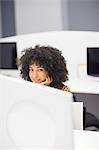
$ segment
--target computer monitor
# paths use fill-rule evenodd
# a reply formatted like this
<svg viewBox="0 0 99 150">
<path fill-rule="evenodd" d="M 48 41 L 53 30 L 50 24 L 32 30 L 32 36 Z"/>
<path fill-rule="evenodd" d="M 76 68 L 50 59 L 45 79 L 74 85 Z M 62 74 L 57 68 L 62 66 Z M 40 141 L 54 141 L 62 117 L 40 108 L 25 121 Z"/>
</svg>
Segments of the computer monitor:
<svg viewBox="0 0 99 150">
<path fill-rule="evenodd" d="M 87 74 L 91 76 L 98 77 L 99 77 L 99 47 L 88 47 L 87 50 Z"/>
<path fill-rule="evenodd" d="M 16 61 L 17 55 L 17 51 L 16 42 L 0 42 L 0 69 L 17 69 Z"/>
</svg>

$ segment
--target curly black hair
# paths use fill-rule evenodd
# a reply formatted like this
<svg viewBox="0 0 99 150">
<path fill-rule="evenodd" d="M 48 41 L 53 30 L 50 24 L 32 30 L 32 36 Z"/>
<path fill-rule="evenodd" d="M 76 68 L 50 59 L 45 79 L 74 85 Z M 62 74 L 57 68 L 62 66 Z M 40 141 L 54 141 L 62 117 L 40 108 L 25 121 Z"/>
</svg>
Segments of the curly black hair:
<svg viewBox="0 0 99 150">
<path fill-rule="evenodd" d="M 66 81 L 67 79 L 68 81 L 68 71 L 66 67 L 66 61 L 62 55 L 61 51 L 56 48 L 54 48 L 50 46 L 41 46 L 37 45 L 33 48 L 28 48 L 26 49 L 22 52 L 23 54 L 20 58 L 18 62 L 18 66 L 20 67 L 20 73 L 23 79 L 28 80 L 26 81 L 31 81 L 29 77 L 29 66 L 33 64 L 33 63 L 38 64 L 41 66 L 48 72 L 49 76 L 50 77 L 54 80 L 52 82 L 49 86 L 53 87 L 58 88 L 58 87 L 61 83 Z"/>
</svg>

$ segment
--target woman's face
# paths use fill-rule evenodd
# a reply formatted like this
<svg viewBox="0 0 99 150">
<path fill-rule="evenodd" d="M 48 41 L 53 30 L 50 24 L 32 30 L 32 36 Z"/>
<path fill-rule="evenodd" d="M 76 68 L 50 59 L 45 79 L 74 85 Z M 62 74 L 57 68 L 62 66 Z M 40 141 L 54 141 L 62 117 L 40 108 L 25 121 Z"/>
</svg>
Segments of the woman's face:
<svg viewBox="0 0 99 150">
<path fill-rule="evenodd" d="M 45 82 L 47 77 L 48 77 L 48 72 L 42 67 L 39 65 L 33 64 L 29 66 L 29 78 L 30 78 L 32 82 L 36 83 L 40 83 Z"/>
</svg>

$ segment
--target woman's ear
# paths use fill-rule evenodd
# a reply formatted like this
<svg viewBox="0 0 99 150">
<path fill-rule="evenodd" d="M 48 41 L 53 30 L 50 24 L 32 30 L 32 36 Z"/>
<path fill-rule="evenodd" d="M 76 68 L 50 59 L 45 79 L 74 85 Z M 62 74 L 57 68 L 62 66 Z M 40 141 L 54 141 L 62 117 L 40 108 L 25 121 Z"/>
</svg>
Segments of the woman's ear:
<svg viewBox="0 0 99 150">
<path fill-rule="evenodd" d="M 53 79 L 53 78 L 51 77 L 50 79 L 52 83 Z"/>
</svg>

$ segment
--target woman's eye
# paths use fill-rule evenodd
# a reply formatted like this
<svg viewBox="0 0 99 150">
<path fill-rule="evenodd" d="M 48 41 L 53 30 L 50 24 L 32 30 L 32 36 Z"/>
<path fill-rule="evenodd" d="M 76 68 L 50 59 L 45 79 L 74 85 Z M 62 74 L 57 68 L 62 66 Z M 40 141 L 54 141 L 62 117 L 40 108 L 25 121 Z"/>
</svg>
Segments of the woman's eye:
<svg viewBox="0 0 99 150">
<path fill-rule="evenodd" d="M 39 71 L 44 71 L 44 69 L 43 68 L 39 68 Z"/>
<path fill-rule="evenodd" d="M 29 70 L 30 71 L 34 71 L 31 67 Z"/>
</svg>

